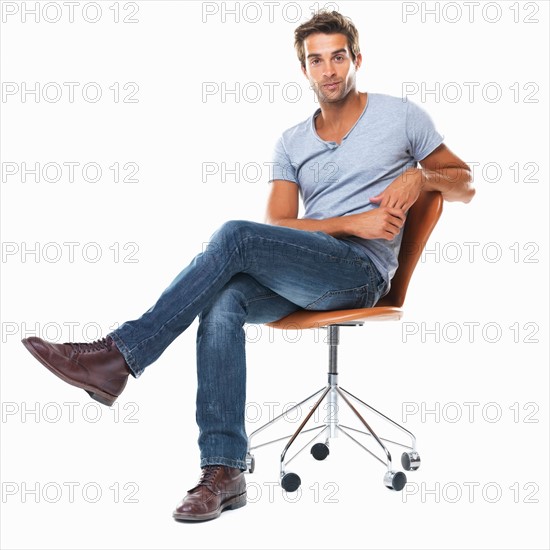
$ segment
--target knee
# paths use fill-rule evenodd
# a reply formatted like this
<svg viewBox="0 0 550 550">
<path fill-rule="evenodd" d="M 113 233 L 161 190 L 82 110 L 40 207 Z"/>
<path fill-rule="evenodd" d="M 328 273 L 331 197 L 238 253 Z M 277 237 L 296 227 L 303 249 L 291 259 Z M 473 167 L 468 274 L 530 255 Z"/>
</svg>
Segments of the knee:
<svg viewBox="0 0 550 550">
<path fill-rule="evenodd" d="M 246 220 L 229 220 L 222 224 L 215 234 L 216 237 L 223 240 L 238 241 L 250 236 L 257 234 L 259 223 Z"/>
<path fill-rule="evenodd" d="M 201 324 L 218 325 L 225 325 L 229 323 L 236 323 L 242 325 L 246 316 L 246 311 L 247 301 L 245 296 L 239 288 L 233 285 L 227 285 L 220 290 L 203 310 L 199 313 L 199 320 Z"/>
<path fill-rule="evenodd" d="M 227 345 L 235 343 L 241 343 L 243 340 L 243 327 L 246 321 L 246 300 L 238 290 L 231 288 L 224 287 L 209 303 L 198 315 L 199 325 L 197 331 L 198 342 L 208 342 L 220 349 Z"/>
</svg>

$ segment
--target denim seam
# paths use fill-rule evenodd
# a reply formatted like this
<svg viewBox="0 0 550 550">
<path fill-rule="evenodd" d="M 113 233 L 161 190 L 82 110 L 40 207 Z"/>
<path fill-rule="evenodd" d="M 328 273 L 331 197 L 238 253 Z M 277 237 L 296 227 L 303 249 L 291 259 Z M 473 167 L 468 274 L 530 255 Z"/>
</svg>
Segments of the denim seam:
<svg viewBox="0 0 550 550">
<path fill-rule="evenodd" d="M 325 293 L 324 296 L 329 295 L 335 296 L 339 294 L 342 294 L 350 292 L 355 292 L 362 293 L 364 289 L 365 290 L 370 290 L 372 285 L 371 283 L 366 283 L 368 284 L 361 285 L 357 287 L 354 287 L 343 289 L 330 290 Z"/>
<path fill-rule="evenodd" d="M 263 241 L 267 241 L 293 247 L 301 250 L 305 250 L 310 252 L 314 252 L 319 255 L 337 260 L 340 263 L 346 263 L 352 265 L 358 265 L 357 256 L 353 259 L 347 259 L 336 256 L 315 250 L 313 250 L 310 248 L 285 241 L 278 240 L 255 235 L 248 237 L 242 240 L 258 239 Z M 355 251 L 351 250 L 351 251 L 355 256 Z"/>
<path fill-rule="evenodd" d="M 165 330 L 166 325 L 172 322 L 183 314 L 197 301 L 201 299 L 202 295 L 210 289 L 206 289 L 204 292 L 199 295 L 183 309 L 178 312 L 171 318 L 162 325 L 155 333 L 136 345 L 133 349 L 139 350 L 140 349 L 147 344 L 148 341 L 156 337 L 160 334 Z M 237 249 L 231 253 L 231 255 L 226 263 L 212 283 L 211 286 L 215 284 L 221 276 L 221 273 L 230 262 L 237 251 Z"/>
<path fill-rule="evenodd" d="M 269 299 L 277 296 L 277 293 L 273 291 L 269 292 L 271 293 L 267 293 L 260 296 L 256 296 L 250 300 L 246 300 L 246 304 L 247 306 L 252 303 L 263 300 Z"/>
<path fill-rule="evenodd" d="M 115 331 L 109 334 L 112 337 L 127 363 L 134 377 L 137 378 L 140 376 L 141 372 L 132 353 L 128 347 L 121 338 Z"/>
<path fill-rule="evenodd" d="M 375 296 L 374 292 L 372 288 L 372 284 L 369 283 L 364 285 L 357 287 L 345 289 L 340 290 L 328 291 L 313 302 L 307 305 L 304 309 L 310 310 L 328 297 L 339 296 L 337 295 L 348 293 L 356 293 L 355 297 L 358 298 L 363 296 L 367 296 L 369 303 L 373 302 Z M 357 309 L 352 307 L 351 307 L 351 309 Z M 371 307 L 370 305 L 365 307 Z"/>
<path fill-rule="evenodd" d="M 201 467 L 212 465 L 216 465 L 220 464 L 226 466 L 242 469 L 247 469 L 247 465 L 245 460 L 237 459 L 231 459 L 226 457 L 220 456 L 214 456 L 212 457 L 206 457 L 202 459 L 200 463 Z"/>
</svg>

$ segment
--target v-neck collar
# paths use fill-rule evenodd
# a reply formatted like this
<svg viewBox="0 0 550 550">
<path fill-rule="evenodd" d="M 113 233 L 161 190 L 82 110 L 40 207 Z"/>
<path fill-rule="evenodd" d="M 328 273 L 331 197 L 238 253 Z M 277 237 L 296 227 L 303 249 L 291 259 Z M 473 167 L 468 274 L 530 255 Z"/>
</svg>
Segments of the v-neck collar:
<svg viewBox="0 0 550 550">
<path fill-rule="evenodd" d="M 341 143 L 339 144 L 335 141 L 331 141 L 323 140 L 319 135 L 315 127 L 315 118 L 321 113 L 321 109 L 319 108 L 316 110 L 311 119 L 311 129 L 313 133 L 317 140 L 328 146 L 329 148 L 334 149 L 342 146 L 347 138 L 353 131 L 365 114 L 369 105 L 370 101 L 371 93 L 367 93 L 367 99 L 366 104 L 362 112 L 354 124 L 342 139 Z"/>
</svg>

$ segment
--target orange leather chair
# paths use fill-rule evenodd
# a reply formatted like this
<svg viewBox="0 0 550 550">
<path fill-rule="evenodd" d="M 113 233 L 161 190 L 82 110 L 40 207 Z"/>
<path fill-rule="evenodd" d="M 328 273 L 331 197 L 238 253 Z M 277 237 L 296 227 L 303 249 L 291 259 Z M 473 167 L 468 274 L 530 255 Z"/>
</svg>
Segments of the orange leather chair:
<svg viewBox="0 0 550 550">
<path fill-rule="evenodd" d="M 405 472 L 393 470 L 391 454 L 384 442 L 396 444 L 409 450 L 402 453 L 401 462 L 405 470 L 416 470 L 420 465 L 420 457 L 416 449 L 416 439 L 412 433 L 338 385 L 337 356 L 340 326 L 362 326 L 365 321 L 400 320 L 403 314 L 402 308 L 411 277 L 428 239 L 442 212 L 443 199 L 440 192 L 423 192 L 408 213 L 398 259 L 399 266 L 392 280 L 390 292 L 371 308 L 324 311 L 300 310 L 266 326 L 284 330 L 322 328 L 328 331 L 326 340 L 329 346 L 328 384 L 310 396 L 251 433 L 248 439 L 247 465 L 250 473 L 254 471 L 255 460 L 252 451 L 256 448 L 289 438 L 280 458 L 280 480 L 282 488 L 289 492 L 296 491 L 302 482 L 296 473 L 284 471 L 286 464 L 323 434 L 327 435 L 324 442 L 318 442 L 311 447 L 311 453 L 316 460 L 323 460 L 329 455 L 329 439 L 343 433 L 387 467 L 383 483 L 390 489 L 401 491 L 407 482 Z M 300 424 L 294 434 L 253 446 L 252 441 L 258 434 L 285 416 L 318 396 L 317 400 Z M 361 404 L 410 438 L 411 444 L 407 445 L 378 436 L 353 404 Z M 359 430 L 340 424 L 338 413 L 338 401 L 340 397 L 368 431 Z M 330 412 L 320 426 L 304 430 L 306 425 L 325 398 Z M 316 435 L 292 457 L 286 461 L 287 452 L 298 436 L 316 430 Z M 385 460 L 376 455 L 351 435 L 350 431 L 361 433 L 374 440 L 378 450 L 382 452 Z"/>
</svg>

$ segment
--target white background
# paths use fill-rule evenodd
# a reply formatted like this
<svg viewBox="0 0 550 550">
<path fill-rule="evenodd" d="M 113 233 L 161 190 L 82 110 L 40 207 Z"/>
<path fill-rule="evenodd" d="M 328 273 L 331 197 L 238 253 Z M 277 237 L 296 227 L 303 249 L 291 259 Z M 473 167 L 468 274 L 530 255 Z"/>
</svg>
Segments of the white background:
<svg viewBox="0 0 550 550">
<path fill-rule="evenodd" d="M 2 319 L 1 546 L 11 548 L 548 548 L 548 2 L 474 2 L 471 20 L 465 3 L 439 2 L 439 22 L 422 10 L 437 8 L 434 2 L 337 2 L 338 9 L 358 26 L 364 61 L 358 76 L 358 90 L 403 96 L 403 83 L 448 91 L 447 95 L 408 95 L 429 112 L 449 148 L 475 168 L 476 197 L 470 204 L 448 203 L 410 286 L 403 320 L 341 330 L 340 384 L 402 422 L 418 436 L 422 468 L 409 474 L 408 493 L 389 492 L 382 484 L 384 467 L 345 439 L 334 440 L 328 460 L 317 463 L 305 451 L 291 468 L 302 477 L 302 493 L 286 496 L 277 483 L 279 445 L 256 451 L 256 473 L 247 476 L 250 502 L 243 510 L 225 512 L 216 521 L 193 525 L 174 523 L 170 513 L 199 476 L 198 432 L 194 419 L 196 321 L 139 380 L 131 379 L 113 411 L 100 406 L 41 367 L 19 342 L 33 333 L 57 341 L 94 340 L 118 324 L 141 315 L 223 222 L 231 218 L 262 221 L 268 191 L 267 170 L 256 179 L 255 172 L 202 176 L 203 164 L 269 163 L 274 141 L 283 130 L 308 117 L 317 106 L 293 51 L 293 28 L 309 17 L 315 3 L 273 4 L 272 19 L 265 3 L 239 3 L 240 18 L 222 11 L 235 3 L 208 3 L 209 17 L 200 2 L 139 2 L 134 23 L 116 23 L 108 0 L 97 23 L 86 23 L 80 3 L 71 24 L 66 6 L 59 22 L 22 20 L 23 4 L 4 3 L 1 44 L 2 112 Z M 327 349 L 313 330 L 294 336 L 251 326 L 247 351 L 250 430 L 269 418 L 269 401 L 278 413 L 285 404 L 303 398 L 325 383 Z M 50 163 L 99 163 L 104 175 L 98 182 L 85 182 L 78 168 L 72 183 L 65 172 L 58 183 L 6 174 L 8 167 Z M 23 83 L 30 87 L 57 82 L 64 94 L 57 102 L 20 94 Z M 138 182 L 114 182 L 109 165 L 136 162 Z M 137 103 L 114 102 L 110 85 L 138 83 Z M 104 95 L 96 104 L 83 99 L 81 89 L 89 82 L 98 83 Z M 241 89 L 237 95 L 203 95 L 204 83 Z M 120 18 L 130 15 L 132 4 L 119 3 Z M 65 82 L 79 82 L 72 103 Z M 140 247 L 129 263 L 127 242 Z M 300 100 L 281 92 L 301 90 Z M 72 262 L 67 243 L 77 243 Z M 110 246 L 120 246 L 118 263 Z M 57 2 L 45 16 L 54 19 Z M 24 253 L 38 245 L 38 255 Z"/>
</svg>

